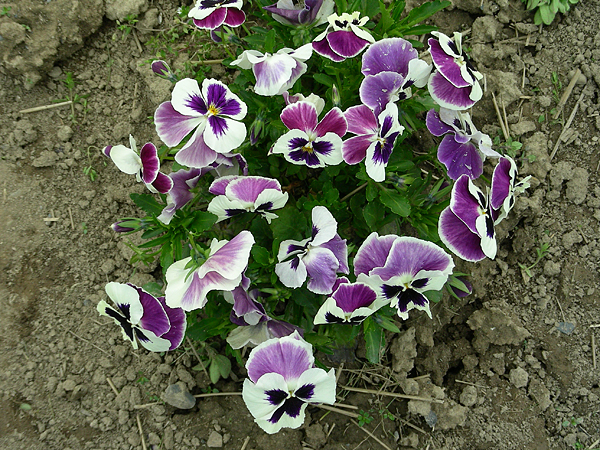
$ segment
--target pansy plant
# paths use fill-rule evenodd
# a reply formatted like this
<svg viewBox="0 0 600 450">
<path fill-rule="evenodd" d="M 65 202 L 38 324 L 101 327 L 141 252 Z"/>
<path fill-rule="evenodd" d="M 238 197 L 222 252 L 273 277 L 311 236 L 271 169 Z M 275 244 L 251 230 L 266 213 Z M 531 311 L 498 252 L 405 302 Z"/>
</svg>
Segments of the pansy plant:
<svg viewBox="0 0 600 450">
<path fill-rule="evenodd" d="M 355 273 L 358 282 L 370 285 L 377 293 L 379 299 L 397 310 L 397 315 L 403 319 L 408 319 L 408 312 L 412 309 L 424 310 L 431 318 L 431 313 L 428 299 L 424 293 L 429 291 L 442 289 L 453 269 L 454 263 L 451 257 L 441 248 L 430 242 L 407 236 L 399 237 L 394 235 L 380 236 L 374 231 L 364 242 L 358 250 L 355 259 Z"/>
<path fill-rule="evenodd" d="M 136 350 L 138 346 L 137 341 L 146 349 L 155 352 L 161 352 L 176 349 L 181 343 L 185 334 L 186 324 L 186 314 L 181 308 L 172 308 L 167 306 L 164 297 L 157 298 L 140 288 L 131 284 L 126 284 L 111 282 L 105 286 L 106 293 L 116 306 L 116 308 L 110 305 L 105 301 L 100 301 L 96 307 L 100 314 L 111 318 L 120 326 L 124 339 L 130 341 Z"/>
<path fill-rule="evenodd" d="M 172 180 L 166 175 L 160 172 L 160 161 L 156 147 L 151 143 L 146 143 L 140 150 L 139 155 L 138 153 L 135 139 L 130 134 L 129 138 L 130 144 L 130 148 L 123 145 L 108 146 L 103 149 L 103 154 L 108 157 L 114 162 L 118 169 L 127 174 L 135 175 L 138 182 L 142 181 L 151 192 L 156 193 L 165 193 L 169 192 L 173 185 Z"/>
<path fill-rule="evenodd" d="M 475 127 L 468 113 L 444 108 L 440 108 L 439 113 L 433 109 L 428 112 L 426 118 L 426 124 L 429 131 L 435 136 L 444 136 L 438 147 L 437 158 L 447 167 L 448 176 L 454 180 L 458 179 L 461 175 L 466 174 L 472 179 L 478 178 L 483 172 L 483 163 L 486 157 L 499 158 L 501 155 L 492 149 L 492 142 L 489 136 L 478 131 Z"/>
<path fill-rule="evenodd" d="M 336 380 L 334 368 L 327 371 L 316 367 L 311 345 L 304 340 L 295 332 L 292 336 L 267 340 L 252 350 L 246 364 L 249 379 L 244 380 L 242 398 L 256 422 L 263 430 L 270 434 L 276 433 L 282 428 L 299 428 L 304 422 L 307 404 L 331 404 L 335 403 L 336 387 Z"/>
<path fill-rule="evenodd" d="M 531 177 L 530 175 L 518 182 L 516 179 L 518 173 L 515 161 L 509 157 L 501 157 L 494 171 L 492 178 L 490 204 L 494 210 L 498 210 L 498 217 L 495 222 L 498 223 L 506 217 L 515 204 L 515 199 L 516 195 L 523 193 L 530 185 L 529 181 Z"/>
<path fill-rule="evenodd" d="M 360 12 L 355 11 L 352 14 L 344 13 L 340 15 L 332 14 L 328 17 L 329 24 L 325 31 L 318 35 L 314 40 L 312 44 L 314 50 L 319 54 L 336 62 L 339 62 L 356 56 L 362 52 L 367 46 L 375 41 L 371 34 L 363 28 L 370 18 L 366 17 L 360 17 Z"/>
<path fill-rule="evenodd" d="M 365 105 L 351 106 L 344 114 L 348 124 L 348 132 L 357 135 L 344 141 L 342 149 L 342 157 L 347 164 L 356 164 L 366 159 L 366 172 L 374 181 L 381 182 L 385 180 L 385 170 L 394 147 L 396 139 L 404 131 L 404 127 L 399 124 L 398 117 L 398 107 L 393 103 L 388 103 L 385 109 L 376 117 L 374 112 Z"/>
<path fill-rule="evenodd" d="M 282 208 L 288 200 L 288 192 L 282 192 L 280 182 L 274 179 L 257 176 L 226 176 L 217 179 L 210 185 L 209 192 L 217 196 L 208 204 L 208 211 L 218 216 L 218 221 L 225 220 L 236 215 L 248 212 L 257 213 L 264 217 L 268 223 L 279 216 L 270 211 Z"/>
<path fill-rule="evenodd" d="M 314 325 L 336 323 L 359 324 L 379 309 L 385 303 L 377 302 L 377 292 L 365 283 L 350 283 L 346 277 L 342 277 L 336 281 L 333 289 L 333 293 L 328 297 L 320 308 L 315 316 Z"/>
<path fill-rule="evenodd" d="M 337 107 L 330 110 L 319 123 L 317 108 L 313 103 L 306 101 L 299 101 L 285 107 L 280 116 L 285 126 L 290 130 L 279 138 L 271 148 L 270 153 L 277 154 L 283 154 L 287 161 L 299 165 L 306 165 L 311 168 L 318 168 L 330 165 L 336 165 L 342 163 L 342 137 L 347 133 L 347 122 L 341 110 Z"/>
<path fill-rule="evenodd" d="M 335 5 L 333 0 L 305 0 L 301 1 L 287 0 L 280 0 L 276 3 L 262 8 L 271 13 L 274 20 L 285 25 L 294 26 L 317 26 L 326 22 L 328 17 L 332 14 Z"/>
<path fill-rule="evenodd" d="M 186 311 L 202 308 L 206 304 L 208 292 L 215 290 L 230 291 L 236 288 L 242 280 L 242 274 L 248 263 L 251 248 L 254 243 L 254 236 L 248 231 L 242 231 L 230 241 L 213 239 L 207 257 L 201 266 L 196 267 L 191 257 L 185 258 L 170 265 L 165 274 L 167 285 L 165 293 L 166 301 L 169 306 L 182 308 Z"/>
<path fill-rule="evenodd" d="M 240 26 L 245 20 L 245 14 L 241 9 L 243 5 L 243 0 L 196 0 L 194 6 L 189 10 L 188 17 L 193 19 L 194 25 L 200 29 L 213 30 L 223 25 L 234 27 Z"/>
<path fill-rule="evenodd" d="M 303 285 L 304 281 L 309 278 L 307 288 L 311 291 L 318 294 L 331 294 L 336 278 L 336 273 L 340 272 L 345 274 L 349 273 L 346 240 L 342 240 L 337 233 L 337 222 L 325 206 L 315 206 L 312 211 L 312 232 L 310 237 L 302 241 L 288 240 L 281 242 L 278 254 L 278 263 L 275 267 L 275 272 L 284 285 L 291 288 L 297 288 Z"/>
<path fill-rule="evenodd" d="M 290 89 L 299 78 L 306 72 L 307 68 L 305 61 L 311 57 L 313 51 L 311 44 L 306 44 L 295 50 L 288 48 L 284 48 L 280 50 L 275 54 L 266 53 L 264 54 L 255 50 L 245 50 L 231 65 L 238 66 L 243 69 L 252 69 L 256 79 L 254 88 L 254 92 L 260 95 L 267 96 L 280 95 Z"/>
<path fill-rule="evenodd" d="M 428 88 L 432 98 L 441 106 L 449 109 L 460 110 L 468 109 L 481 99 L 483 92 L 479 82 L 484 76 L 475 69 L 462 47 L 462 34 L 455 31 L 453 40 L 441 32 L 431 32 L 435 36 L 428 40 L 431 55 L 436 71 L 429 79 Z"/>
<path fill-rule="evenodd" d="M 177 146 L 189 133 L 194 132 L 187 142 L 175 155 L 175 159 L 178 163 L 188 167 L 202 168 L 208 166 L 217 160 L 219 154 L 226 154 L 237 148 L 246 138 L 246 127 L 241 120 L 246 116 L 247 108 L 245 104 L 222 83 L 214 79 L 203 79 L 201 90 L 197 80 L 187 78 L 177 82 L 174 87 L 171 101 L 164 102 L 157 109 L 154 116 L 157 134 L 166 145 L 172 147 Z"/>
</svg>

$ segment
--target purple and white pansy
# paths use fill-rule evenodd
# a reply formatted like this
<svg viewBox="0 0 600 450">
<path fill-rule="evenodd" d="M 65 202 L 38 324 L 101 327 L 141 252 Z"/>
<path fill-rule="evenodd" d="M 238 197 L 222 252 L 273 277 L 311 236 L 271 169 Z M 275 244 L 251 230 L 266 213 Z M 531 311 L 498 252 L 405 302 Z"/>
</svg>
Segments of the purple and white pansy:
<svg viewBox="0 0 600 450">
<path fill-rule="evenodd" d="M 426 124 L 429 131 L 435 136 L 444 136 L 438 147 L 437 158 L 447 167 L 448 176 L 454 180 L 458 179 L 461 175 L 466 174 L 472 179 L 478 178 L 483 172 L 483 162 L 486 157 L 499 158 L 501 155 L 492 149 L 492 141 L 488 135 L 482 133 L 476 129 L 468 113 L 440 107 L 439 113 L 432 109 L 427 113 Z"/>
<path fill-rule="evenodd" d="M 175 159 L 178 163 L 188 167 L 203 168 L 208 166 L 217 160 L 219 154 L 227 154 L 242 144 L 246 136 L 246 128 L 242 120 L 247 114 L 247 106 L 221 82 L 214 79 L 203 79 L 201 90 L 196 80 L 187 78 L 177 82 L 174 87 L 171 101 L 163 102 L 157 109 L 154 116 L 157 133 L 162 141 L 168 146 L 173 147 L 179 144 L 190 132 L 195 131 L 187 142 L 175 155 Z"/>
<path fill-rule="evenodd" d="M 285 107 L 280 116 L 284 124 L 290 130 L 279 138 L 271 148 L 270 153 L 277 154 L 283 154 L 287 161 L 299 165 L 306 165 L 311 168 L 317 168 L 339 164 L 343 161 L 342 154 L 342 137 L 347 133 L 347 122 L 341 110 L 337 107 L 330 110 L 319 123 L 317 108 L 313 103 L 306 101 L 299 101 Z"/>
<path fill-rule="evenodd" d="M 261 215 L 270 223 L 272 219 L 279 217 L 270 211 L 282 208 L 288 200 L 288 192 L 282 192 L 279 180 L 257 176 L 225 176 L 215 180 L 209 188 L 209 192 L 217 196 L 208 204 L 208 211 L 218 216 L 218 222 L 246 212 L 253 212 Z"/>
<path fill-rule="evenodd" d="M 342 157 L 347 164 L 356 164 L 366 159 L 366 170 L 369 177 L 378 182 L 384 181 L 386 175 L 385 171 L 397 137 L 404 131 L 404 127 L 399 124 L 398 117 L 398 107 L 393 103 L 388 103 L 384 110 L 376 117 L 374 112 L 366 105 L 351 106 L 344 114 L 348 124 L 348 132 L 357 135 L 344 141 L 342 148 Z"/>
<path fill-rule="evenodd" d="M 325 301 L 316 314 L 314 320 L 314 325 L 336 323 L 340 323 L 359 324 L 385 304 L 377 301 L 377 293 L 369 285 L 362 283 L 350 283 L 346 277 L 341 277 L 336 282 L 333 288 L 333 293 Z"/>
<path fill-rule="evenodd" d="M 316 108 L 317 112 L 317 116 L 320 115 L 323 110 L 325 105 L 325 101 L 320 97 L 313 93 L 306 97 L 302 94 L 298 93 L 291 95 L 287 92 L 284 92 L 282 95 L 287 106 L 301 101 L 306 101 L 313 104 Z"/>
<path fill-rule="evenodd" d="M 255 346 L 269 339 L 282 337 L 290 335 L 296 331 L 302 335 L 303 331 L 298 327 L 286 322 L 271 318 L 266 313 L 264 307 L 258 300 L 261 294 L 259 290 L 255 289 L 248 291 L 250 280 L 243 276 L 241 285 L 237 287 L 232 291 L 223 293 L 224 297 L 229 303 L 233 303 L 233 307 L 230 315 L 231 322 L 239 326 L 231 331 L 227 338 L 227 341 L 233 349 L 238 349 L 248 345 Z"/>
<path fill-rule="evenodd" d="M 251 351 L 246 366 L 249 379 L 244 380 L 242 396 L 245 403 L 256 422 L 264 431 L 270 434 L 276 433 L 282 428 L 299 428 L 304 422 L 307 404 L 334 404 L 336 393 L 336 380 L 334 368 L 327 371 L 315 367 L 312 346 L 296 334 L 289 336 L 268 340 L 259 345 Z"/>
<path fill-rule="evenodd" d="M 328 17 L 332 14 L 335 7 L 334 0 L 306 0 L 302 1 L 286 0 L 280 0 L 274 4 L 262 8 L 271 13 L 274 20 L 285 25 L 294 26 L 302 25 L 307 26 L 317 26 L 326 22 Z"/>
<path fill-rule="evenodd" d="M 243 5 L 243 0 L 196 0 L 194 7 L 188 12 L 188 17 L 192 18 L 195 26 L 201 29 L 209 30 L 213 30 L 223 25 L 234 27 L 240 26 L 245 20 L 245 14 L 241 9 Z"/>
<path fill-rule="evenodd" d="M 499 213 L 495 223 L 498 223 L 506 217 L 514 205 L 516 195 L 523 193 L 530 185 L 529 181 L 532 175 L 530 175 L 517 183 L 516 178 L 518 173 L 515 161 L 509 157 L 501 157 L 493 173 L 491 185 L 490 206 Z"/>
<path fill-rule="evenodd" d="M 431 32 L 435 37 L 428 40 L 433 63 L 437 70 L 429 79 L 428 88 L 433 100 L 441 106 L 449 109 L 460 110 L 468 109 L 481 99 L 483 92 L 479 82 L 484 76 L 475 69 L 462 47 L 462 34 L 455 31 L 453 40 L 441 32 Z"/>
<path fill-rule="evenodd" d="M 440 238 L 450 251 L 465 260 L 474 262 L 479 261 L 487 257 L 491 259 L 495 258 L 497 250 L 495 227 L 497 212 L 491 207 L 488 196 L 479 189 L 467 175 L 462 175 L 454 184 L 451 195 L 450 205 L 442 211 L 438 224 L 438 229 Z"/>
<path fill-rule="evenodd" d="M 155 352 L 161 352 L 176 349 L 181 343 L 185 334 L 186 324 L 186 314 L 181 308 L 172 308 L 166 305 L 164 297 L 156 298 L 139 287 L 129 284 L 111 282 L 106 285 L 105 290 L 110 299 L 114 302 L 116 308 L 112 307 L 105 301 L 100 301 L 96 307 L 100 314 L 111 318 L 120 326 L 124 338 L 132 343 L 134 350 L 138 348 L 137 340 L 146 349 Z"/>
<path fill-rule="evenodd" d="M 336 281 L 336 273 L 348 274 L 349 270 L 348 265 L 348 252 L 346 242 L 337 233 L 337 222 L 325 206 L 315 206 L 312 211 L 312 236 L 302 241 L 288 240 L 281 242 L 278 254 L 278 263 L 275 267 L 275 271 L 282 283 L 286 286 L 292 288 L 297 288 L 303 285 L 304 281 L 309 278 L 307 288 L 311 291 L 318 294 L 330 294 Z"/>
<path fill-rule="evenodd" d="M 254 92 L 260 95 L 267 96 L 279 95 L 291 88 L 298 79 L 306 72 L 307 68 L 305 61 L 311 57 L 313 49 L 311 44 L 306 44 L 296 49 L 284 48 L 280 50 L 275 54 L 266 53 L 264 54 L 255 50 L 246 50 L 230 65 L 236 65 L 243 69 L 252 69 L 256 79 L 254 88 Z"/>
<path fill-rule="evenodd" d="M 442 289 L 454 267 L 454 263 L 451 257 L 440 247 L 430 242 L 407 236 L 399 237 L 394 235 L 380 236 L 375 232 L 368 236 L 357 252 L 354 262 L 355 275 L 357 275 L 357 282 L 367 284 L 375 290 L 379 300 L 397 309 L 398 316 L 404 319 L 408 319 L 408 312 L 412 309 L 424 310 L 431 318 L 431 314 L 428 298 L 423 294 L 428 291 Z"/>
<path fill-rule="evenodd" d="M 182 308 L 186 311 L 202 308 L 206 304 L 208 292 L 215 290 L 230 291 L 236 288 L 241 282 L 243 273 L 248 263 L 251 248 L 254 243 L 254 236 L 248 231 L 242 231 L 230 241 L 213 239 L 206 259 L 202 265 L 196 268 L 189 268 L 191 257 L 185 258 L 174 263 L 168 268 L 165 275 L 167 284 L 165 292 L 166 301 L 169 306 Z"/>
<path fill-rule="evenodd" d="M 129 138 L 131 149 L 123 145 L 107 146 L 103 149 L 103 154 L 108 157 L 114 162 L 118 169 L 127 174 L 135 175 L 138 182 L 143 181 L 147 188 L 154 193 L 167 193 L 172 187 L 172 183 L 171 179 L 160 171 L 160 161 L 156 147 L 151 143 L 146 143 L 140 150 L 138 154 L 135 140 L 131 134 Z"/>
<path fill-rule="evenodd" d="M 360 18 L 360 12 L 355 11 L 352 14 L 344 13 L 342 15 L 332 14 L 327 19 L 329 24 L 325 31 L 317 36 L 312 43 L 313 48 L 317 53 L 334 61 L 339 62 L 356 56 L 375 41 L 371 34 L 362 27 L 368 22 L 369 18 L 367 17 Z"/>
<path fill-rule="evenodd" d="M 426 85 L 431 72 L 431 66 L 418 58 L 418 53 L 409 42 L 401 38 L 386 38 L 371 44 L 363 54 L 361 71 L 365 77 L 360 87 L 359 93 L 362 102 L 374 110 L 376 114 L 383 110 L 389 102 L 394 102 L 412 97 L 411 86 L 422 87 Z"/>
</svg>

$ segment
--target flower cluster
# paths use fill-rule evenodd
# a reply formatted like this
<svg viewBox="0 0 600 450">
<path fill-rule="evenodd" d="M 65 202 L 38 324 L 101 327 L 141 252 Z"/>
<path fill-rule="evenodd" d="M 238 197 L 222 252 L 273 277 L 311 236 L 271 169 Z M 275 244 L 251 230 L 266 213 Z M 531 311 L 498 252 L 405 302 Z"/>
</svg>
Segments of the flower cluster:
<svg viewBox="0 0 600 450">
<path fill-rule="evenodd" d="M 165 145 L 159 150 L 149 142 L 138 151 L 135 144 L 108 146 L 103 151 L 121 171 L 135 176 L 154 194 L 132 194 L 133 201 L 148 214 L 144 219 L 125 219 L 112 225 L 116 232 L 142 231 L 145 242 L 134 256 L 143 262 L 158 257 L 164 273 L 165 295 L 158 298 L 131 284 L 108 283 L 106 291 L 116 308 L 101 300 L 97 309 L 121 326 L 124 338 L 155 352 L 173 350 L 183 341 L 188 311 L 192 336 L 225 337 L 232 352 L 250 345 L 242 397 L 257 424 L 268 433 L 302 426 L 307 404 L 335 403 L 335 371 L 317 368 L 310 341 L 331 349 L 337 336 L 364 334 L 369 361 L 377 362 L 384 345 L 383 328 L 399 330 L 392 322 L 418 315 L 431 317 L 431 302 L 438 301 L 445 285 L 462 297 L 472 290 L 463 273 L 451 275 L 456 263 L 438 242 L 463 260 L 476 261 L 496 255 L 495 226 L 509 214 L 517 196 L 528 187 L 527 179 L 518 182 L 516 162 L 493 151 L 490 137 L 478 131 L 466 110 L 482 97 L 481 76 L 462 49 L 462 36 L 455 32 L 452 38 L 437 32 L 428 40 L 432 66 L 421 58 L 409 40 L 397 36 L 410 33 L 399 23 L 404 2 L 392 2 L 381 14 L 391 13 L 376 24 L 356 10 L 334 12 L 334 0 L 280 1 L 264 8 L 261 19 L 279 28 L 270 31 L 257 26 L 246 30 L 242 0 L 196 0 L 188 15 L 195 27 L 210 31 L 214 41 L 225 45 L 237 78 L 228 84 L 212 78 L 183 77 L 179 80 L 163 60 L 151 64 L 154 73 L 174 83 L 171 98 L 159 105 L 154 114 L 156 133 Z M 411 157 L 413 148 L 403 141 L 424 122 L 431 133 L 440 139 L 437 156 L 447 172 L 420 176 L 430 155 Z M 500 158 L 486 191 L 477 186 L 485 158 Z M 160 171 L 161 161 L 174 170 L 168 175 Z M 375 328 L 377 339 L 365 339 Z"/>
</svg>

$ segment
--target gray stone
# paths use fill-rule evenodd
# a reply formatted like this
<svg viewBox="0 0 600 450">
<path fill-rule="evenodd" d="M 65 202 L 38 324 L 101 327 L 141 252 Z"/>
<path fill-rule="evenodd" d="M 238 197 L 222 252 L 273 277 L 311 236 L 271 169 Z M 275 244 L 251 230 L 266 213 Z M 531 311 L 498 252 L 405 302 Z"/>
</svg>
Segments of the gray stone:
<svg viewBox="0 0 600 450">
<path fill-rule="evenodd" d="M 169 386 L 168 386 L 161 397 L 162 400 L 171 405 L 179 409 L 190 409 L 194 407 L 196 403 L 195 397 L 191 395 L 186 386 L 184 382 L 178 382 Z"/>
<path fill-rule="evenodd" d="M 52 151 L 43 150 L 39 157 L 35 158 L 32 162 L 32 166 L 39 168 L 50 167 L 54 165 L 58 161 L 58 157 L 56 153 Z"/>
<path fill-rule="evenodd" d="M 515 135 L 520 136 L 526 133 L 531 132 L 536 130 L 537 126 L 535 122 L 531 121 L 522 121 L 515 124 L 510 125 L 511 130 Z"/>
<path fill-rule="evenodd" d="M 511 370 L 509 376 L 510 381 L 515 387 L 520 388 L 527 386 L 529 380 L 529 376 L 527 372 L 521 367 L 516 368 Z"/>
<path fill-rule="evenodd" d="M 222 435 L 218 433 L 219 432 L 213 430 L 210 434 L 208 439 L 207 442 L 207 447 L 214 448 L 221 448 L 223 445 L 223 439 Z"/>
<path fill-rule="evenodd" d="M 460 396 L 460 403 L 467 407 L 473 406 L 477 401 L 477 390 L 475 386 L 467 385 L 463 390 Z"/>
<path fill-rule="evenodd" d="M 136 16 L 148 9 L 147 0 L 106 0 L 106 17 L 110 20 L 122 20 L 129 16 L 135 15 Z"/>
</svg>

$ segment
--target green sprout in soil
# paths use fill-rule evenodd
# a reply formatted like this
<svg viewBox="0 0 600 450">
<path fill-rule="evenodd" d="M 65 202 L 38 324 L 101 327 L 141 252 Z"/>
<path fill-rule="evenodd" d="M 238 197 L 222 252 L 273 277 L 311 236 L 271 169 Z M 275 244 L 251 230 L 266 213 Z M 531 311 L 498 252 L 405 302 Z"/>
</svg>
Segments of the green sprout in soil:
<svg viewBox="0 0 600 450">
<path fill-rule="evenodd" d="M 530 277 L 532 277 L 531 271 L 547 254 L 549 250 L 550 244 L 548 243 L 542 243 L 536 250 L 537 255 L 536 259 L 533 264 L 529 266 L 519 263 L 519 265 L 526 273 Z"/>
<path fill-rule="evenodd" d="M 527 10 L 531 11 L 536 10 L 534 18 L 534 23 L 538 25 L 544 24 L 549 26 L 553 21 L 557 13 L 559 12 L 564 14 L 569 11 L 572 4 L 578 3 L 578 0 L 522 0 L 526 6 Z"/>
<path fill-rule="evenodd" d="M 63 82 L 68 92 L 67 96 L 59 101 L 70 101 L 71 110 L 71 114 L 68 116 L 73 124 L 77 123 L 75 108 L 76 103 L 82 105 L 84 118 L 88 110 L 87 103 L 87 98 L 89 94 L 84 95 L 80 95 L 75 92 L 75 87 L 76 83 L 73 77 L 73 72 L 67 72 L 65 78 Z"/>
<path fill-rule="evenodd" d="M 507 155 L 514 159 L 518 151 L 522 148 L 523 144 L 517 140 L 514 140 L 509 136 L 507 140 L 502 144 L 500 135 L 497 135 L 494 139 L 493 144 L 499 149 L 500 149 Z"/>
<path fill-rule="evenodd" d="M 0 12 L 0 17 L 7 16 L 10 14 L 11 8 L 10 6 L 3 6 L 1 11 Z"/>
<path fill-rule="evenodd" d="M 122 36 L 122 40 L 125 40 L 129 34 L 131 34 L 133 29 L 135 28 L 135 24 L 138 22 L 137 15 L 131 14 L 125 17 L 122 23 L 120 20 L 116 20 L 118 29 L 123 32 Z"/>
</svg>

